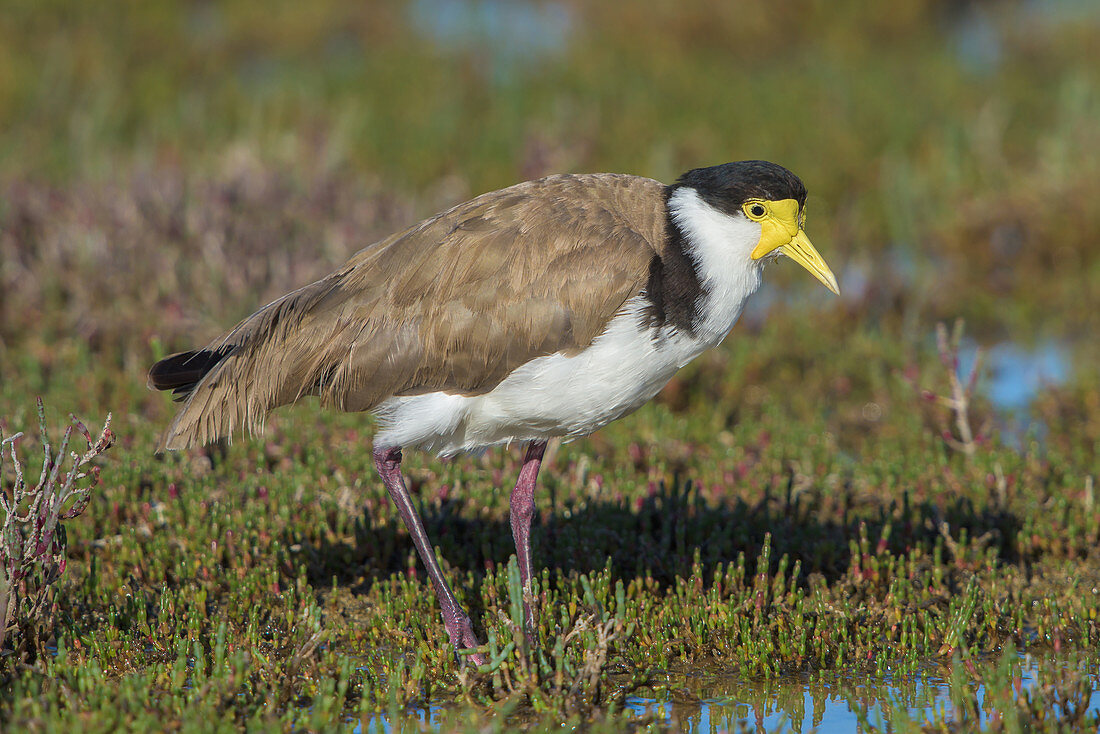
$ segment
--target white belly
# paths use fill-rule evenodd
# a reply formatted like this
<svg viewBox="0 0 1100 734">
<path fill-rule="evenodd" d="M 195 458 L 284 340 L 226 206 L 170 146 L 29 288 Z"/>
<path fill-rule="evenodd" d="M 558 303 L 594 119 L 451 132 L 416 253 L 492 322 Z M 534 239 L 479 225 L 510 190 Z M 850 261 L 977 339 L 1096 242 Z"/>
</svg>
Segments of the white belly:
<svg viewBox="0 0 1100 734">
<path fill-rule="evenodd" d="M 378 446 L 417 447 L 448 455 L 511 442 L 586 435 L 637 409 L 654 397 L 680 367 L 721 340 L 728 328 L 717 334 L 710 332 L 697 338 L 644 327 L 639 313 L 646 303 L 640 298 L 632 299 L 587 350 L 573 356 L 556 354 L 540 357 L 518 368 L 489 393 L 468 397 L 440 392 L 388 399 L 377 411 L 384 427 L 375 440 Z M 732 314 L 727 326 L 731 326 L 737 315 Z"/>
</svg>

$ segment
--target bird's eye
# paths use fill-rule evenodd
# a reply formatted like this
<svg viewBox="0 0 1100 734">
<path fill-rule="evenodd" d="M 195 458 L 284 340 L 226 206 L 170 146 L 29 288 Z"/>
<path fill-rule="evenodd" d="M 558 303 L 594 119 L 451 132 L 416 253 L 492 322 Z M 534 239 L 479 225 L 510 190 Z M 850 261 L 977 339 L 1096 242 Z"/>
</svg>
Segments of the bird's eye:
<svg viewBox="0 0 1100 734">
<path fill-rule="evenodd" d="M 763 219 L 767 213 L 767 208 L 762 201 L 757 200 L 746 202 L 743 206 L 744 213 L 751 219 L 758 221 Z"/>
</svg>

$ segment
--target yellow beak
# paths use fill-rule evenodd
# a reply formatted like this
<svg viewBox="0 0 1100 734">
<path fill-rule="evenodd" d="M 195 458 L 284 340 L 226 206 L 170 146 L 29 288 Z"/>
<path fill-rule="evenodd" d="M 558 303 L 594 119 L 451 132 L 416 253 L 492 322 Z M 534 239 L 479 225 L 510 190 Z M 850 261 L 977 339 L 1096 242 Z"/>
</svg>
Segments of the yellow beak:
<svg viewBox="0 0 1100 734">
<path fill-rule="evenodd" d="M 834 275 L 822 256 L 816 250 L 803 230 L 799 229 L 792 240 L 788 243 L 779 247 L 779 252 L 786 255 L 802 266 L 812 274 L 823 284 L 836 295 L 840 295 L 838 284 Z"/>
</svg>

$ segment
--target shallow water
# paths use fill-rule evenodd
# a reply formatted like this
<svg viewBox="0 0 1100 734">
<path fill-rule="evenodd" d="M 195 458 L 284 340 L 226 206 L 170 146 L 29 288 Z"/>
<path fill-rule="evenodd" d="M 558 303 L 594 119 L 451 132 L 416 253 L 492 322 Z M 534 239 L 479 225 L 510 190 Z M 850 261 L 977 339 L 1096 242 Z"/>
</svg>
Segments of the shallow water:
<svg viewBox="0 0 1100 734">
<path fill-rule="evenodd" d="M 626 700 L 627 716 L 643 721 L 652 721 L 675 731 L 690 732 L 736 731 L 745 727 L 760 732 L 852 732 L 870 724 L 883 730 L 903 713 L 914 721 L 930 721 L 938 715 L 949 720 L 953 712 L 950 681 L 936 674 L 925 673 L 916 678 L 897 681 L 856 678 L 809 682 L 796 680 L 746 681 L 734 677 L 709 674 L 671 677 L 668 682 L 681 693 L 668 702 L 634 695 Z M 353 732 L 388 732 L 411 725 L 430 730 L 440 729 L 450 711 L 441 705 L 405 711 L 401 716 L 401 726 L 395 727 L 389 714 L 378 714 L 366 719 L 349 722 Z M 1040 661 L 1028 655 L 1020 655 L 1018 671 L 1021 691 L 1039 686 L 1041 673 Z M 1088 707 L 1090 712 L 1100 712 L 1100 677 L 1090 668 L 1093 690 Z M 984 686 L 977 685 L 974 694 L 978 702 L 984 705 L 987 693 Z M 980 711 L 980 724 L 989 724 L 990 711 Z"/>
<path fill-rule="evenodd" d="M 1060 342 L 1048 341 L 1028 347 L 1012 342 L 1002 342 L 983 349 L 983 363 L 986 373 L 980 377 L 979 386 L 997 409 L 1005 411 L 1019 411 L 1025 409 L 1042 389 L 1063 384 L 1069 379 L 1071 373 L 1069 348 Z M 965 378 L 971 370 L 977 351 L 976 345 L 969 343 L 960 350 L 960 375 Z"/>
<path fill-rule="evenodd" d="M 1021 3 L 1009 3 L 984 5 L 976 3 L 959 4 L 960 10 L 950 18 L 947 32 L 956 60 L 965 70 L 980 76 L 988 76 L 997 71 L 1004 62 L 1009 35 L 1019 36 L 1047 31 L 1068 24 L 1100 26 L 1100 5 L 1093 0 L 1026 0 Z"/>
<path fill-rule="evenodd" d="M 757 731 L 832 732 L 853 732 L 868 724 L 883 730 L 902 713 L 914 721 L 930 721 L 938 714 L 950 720 L 953 710 L 950 681 L 937 675 L 925 674 L 918 679 L 898 682 L 855 679 L 808 683 L 789 682 L 730 682 L 730 689 L 723 695 L 701 701 L 698 705 L 670 704 L 642 698 L 629 699 L 628 706 L 638 717 L 652 717 L 676 730 L 686 732 L 734 731 L 744 726 Z M 1022 656 L 1020 667 L 1021 690 L 1033 689 L 1039 682 L 1039 664 L 1029 656 Z M 1089 703 L 1089 711 L 1100 711 L 1100 690 L 1094 690 Z M 985 686 L 977 685 L 974 694 L 980 703 L 986 700 Z M 982 710 L 980 724 L 988 724 L 989 712 Z"/>
<path fill-rule="evenodd" d="M 982 349 L 982 369 L 977 386 L 978 393 L 988 398 L 997 412 L 996 422 L 1002 442 L 1020 451 L 1031 440 L 1043 441 L 1048 431 L 1047 426 L 1032 414 L 1029 406 L 1042 390 L 1065 384 L 1072 375 L 1071 351 L 1067 344 L 1056 341 L 1045 341 L 1028 347 L 1015 342 L 1002 342 Z M 959 367 L 960 379 L 967 380 L 979 348 L 972 342 L 966 340 L 960 349 Z"/>
<path fill-rule="evenodd" d="M 409 5 L 410 20 L 417 31 L 441 46 L 476 51 L 487 55 L 494 81 L 510 81 L 520 71 L 537 68 L 538 64 L 564 54 L 572 35 L 574 19 L 568 6 L 559 2 L 531 2 L 527 0 L 416 0 Z"/>
</svg>

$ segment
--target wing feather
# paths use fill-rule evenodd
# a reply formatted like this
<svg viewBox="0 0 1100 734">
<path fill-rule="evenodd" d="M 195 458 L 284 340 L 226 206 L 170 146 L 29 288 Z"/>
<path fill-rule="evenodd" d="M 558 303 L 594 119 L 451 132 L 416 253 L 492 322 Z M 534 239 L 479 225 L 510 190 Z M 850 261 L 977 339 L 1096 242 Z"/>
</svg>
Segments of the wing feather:
<svg viewBox="0 0 1100 734">
<path fill-rule="evenodd" d="M 151 385 L 185 394 L 187 398 L 162 441 L 166 449 L 206 443 L 241 429 L 259 431 L 269 410 L 317 394 L 324 404 L 348 411 L 371 410 L 389 397 L 439 391 L 468 394 L 487 393 L 515 368 L 536 357 L 557 352 L 575 353 L 590 344 L 627 299 L 644 289 L 649 267 L 664 237 L 664 186 L 650 179 L 610 174 L 554 176 L 485 194 L 360 251 L 332 275 L 296 291 L 259 310 L 195 356 L 165 358 L 151 369 Z M 206 368 L 196 380 L 195 365 Z"/>
</svg>

